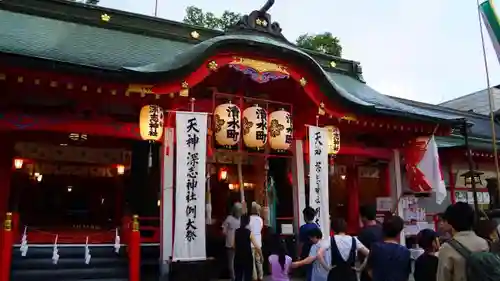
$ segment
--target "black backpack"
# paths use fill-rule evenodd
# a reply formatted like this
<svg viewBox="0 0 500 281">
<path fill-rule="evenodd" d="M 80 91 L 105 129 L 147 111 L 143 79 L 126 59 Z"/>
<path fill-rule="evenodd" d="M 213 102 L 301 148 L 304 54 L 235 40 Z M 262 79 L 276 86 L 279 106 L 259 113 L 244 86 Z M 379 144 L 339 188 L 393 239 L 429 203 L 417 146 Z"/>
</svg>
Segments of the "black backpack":
<svg viewBox="0 0 500 281">
<path fill-rule="evenodd" d="M 490 251 L 486 252 L 472 252 L 455 239 L 451 239 L 448 243 L 465 259 L 466 263 L 466 273 L 467 281 L 496 281 L 500 280 L 500 256 Z"/>
</svg>

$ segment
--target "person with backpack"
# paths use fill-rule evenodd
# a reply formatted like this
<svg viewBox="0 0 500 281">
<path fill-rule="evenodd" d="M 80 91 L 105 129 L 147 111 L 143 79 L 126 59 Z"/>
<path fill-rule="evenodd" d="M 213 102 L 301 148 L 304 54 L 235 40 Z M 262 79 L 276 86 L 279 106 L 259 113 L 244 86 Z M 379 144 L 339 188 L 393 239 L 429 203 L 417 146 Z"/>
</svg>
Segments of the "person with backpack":
<svg viewBox="0 0 500 281">
<path fill-rule="evenodd" d="M 482 219 L 477 221 L 474 227 L 474 232 L 480 237 L 484 239 L 488 242 L 490 248 L 490 252 L 497 253 L 495 254 L 500 254 L 500 250 L 498 226 L 497 222 L 493 220 L 487 219 Z"/>
<path fill-rule="evenodd" d="M 496 281 L 500 280 L 500 257 L 490 252 L 488 244 L 486 240 L 480 237 L 472 230 L 474 225 L 475 217 L 475 212 L 469 204 L 462 202 L 458 202 L 447 207 L 443 217 L 451 227 L 452 235 L 452 239 L 442 245 L 439 251 L 438 260 L 437 281 Z"/>
<path fill-rule="evenodd" d="M 345 281 L 358 281 L 357 271 L 355 267 L 356 259 L 359 253 L 365 256 L 369 256 L 369 250 L 355 237 L 346 234 L 347 228 L 347 224 L 344 219 L 337 218 L 337 219 L 332 220 L 331 224 L 334 235 L 331 236 L 329 246 L 320 248 L 317 255 L 320 263 L 326 269 L 328 269 L 327 280 L 332 281 L 340 280 Z M 330 256 L 330 260 L 331 266 L 324 260 Z"/>
</svg>

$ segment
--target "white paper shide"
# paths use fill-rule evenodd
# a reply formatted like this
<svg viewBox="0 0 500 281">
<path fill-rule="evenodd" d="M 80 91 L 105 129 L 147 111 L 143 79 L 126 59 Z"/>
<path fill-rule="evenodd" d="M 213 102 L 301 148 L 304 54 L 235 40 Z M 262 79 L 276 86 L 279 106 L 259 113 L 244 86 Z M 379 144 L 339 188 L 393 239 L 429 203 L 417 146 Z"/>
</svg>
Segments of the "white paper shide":
<svg viewBox="0 0 500 281">
<path fill-rule="evenodd" d="M 309 132 L 308 130 L 309 140 L 309 188 L 310 192 L 309 197 L 309 206 L 316 210 L 316 216 L 315 221 L 320 227 L 324 235 L 330 233 L 329 228 L 330 221 L 329 214 L 328 189 L 328 131 L 324 128 L 313 126 L 309 126 Z"/>
<path fill-rule="evenodd" d="M 176 185 L 175 208 L 175 222 L 173 256 L 173 260 L 187 261 L 192 260 L 202 260 L 206 259 L 205 237 L 205 212 L 206 154 L 207 144 L 206 140 L 207 130 L 207 114 L 194 112 L 176 112 Z"/>
</svg>

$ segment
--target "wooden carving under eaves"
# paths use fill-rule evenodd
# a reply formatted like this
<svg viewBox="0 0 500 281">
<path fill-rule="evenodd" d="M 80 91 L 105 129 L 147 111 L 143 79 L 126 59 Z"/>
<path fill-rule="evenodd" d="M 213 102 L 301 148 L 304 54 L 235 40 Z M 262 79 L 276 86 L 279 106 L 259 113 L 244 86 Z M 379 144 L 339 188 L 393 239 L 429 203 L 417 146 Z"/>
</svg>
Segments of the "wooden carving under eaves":
<svg viewBox="0 0 500 281">
<path fill-rule="evenodd" d="M 230 31 L 249 32 L 257 32 L 266 34 L 271 36 L 282 41 L 289 42 L 282 33 L 282 30 L 278 22 L 271 22 L 271 15 L 267 13 L 270 8 L 274 5 L 275 0 L 268 0 L 265 4 L 260 10 L 256 10 L 252 12 L 248 15 L 244 15 L 237 24 L 229 29 Z"/>
</svg>

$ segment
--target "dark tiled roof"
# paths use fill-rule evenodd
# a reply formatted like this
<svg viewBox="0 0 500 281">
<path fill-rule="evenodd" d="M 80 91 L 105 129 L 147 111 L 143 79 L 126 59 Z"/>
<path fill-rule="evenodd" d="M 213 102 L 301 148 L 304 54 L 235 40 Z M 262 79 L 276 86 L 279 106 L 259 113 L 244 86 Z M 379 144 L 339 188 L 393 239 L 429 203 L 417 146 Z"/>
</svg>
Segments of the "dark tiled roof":
<svg viewBox="0 0 500 281">
<path fill-rule="evenodd" d="M 173 57 L 181 53 L 192 44 L 124 32 L 46 18 L 0 10 L 0 52 L 17 54 L 82 65 L 92 66 L 118 70 L 123 66 L 138 66 L 164 60 L 169 57 Z"/>
<path fill-rule="evenodd" d="M 410 100 L 395 97 L 391 97 L 396 100 L 402 103 L 415 107 L 436 112 L 440 112 L 444 114 L 450 114 L 459 116 L 474 124 L 471 128 L 471 137 L 473 137 L 481 139 L 490 140 L 492 136 L 490 117 L 489 116 L 466 111 L 462 111 L 438 105 L 429 104 Z M 495 123 L 495 131 L 497 136 L 500 136 L 500 125 L 497 123 Z"/>
<path fill-rule="evenodd" d="M 180 69 L 201 59 L 211 51 L 238 46 L 249 48 L 261 48 L 260 51 L 271 50 L 272 55 L 281 55 L 289 59 L 296 59 L 307 66 L 318 78 L 324 82 L 326 94 L 333 98 L 367 111 L 400 116 L 433 122 L 451 122 L 461 117 L 453 113 L 426 109 L 396 100 L 381 94 L 359 80 L 355 74 L 347 75 L 345 71 L 341 73 L 328 72 L 309 54 L 288 43 L 260 35 L 238 34 L 222 35 L 210 38 L 195 45 L 188 42 L 143 35 L 90 25 L 15 12 L 0 10 L 0 53 L 14 54 L 84 66 L 92 66 L 126 74 L 130 71 L 135 71 L 137 77 L 150 77 L 156 73 L 163 73 Z"/>
</svg>

